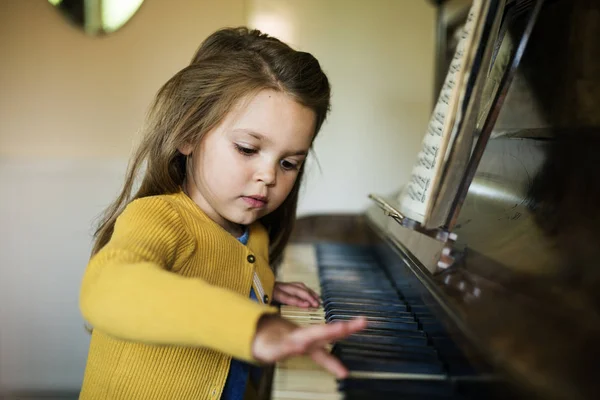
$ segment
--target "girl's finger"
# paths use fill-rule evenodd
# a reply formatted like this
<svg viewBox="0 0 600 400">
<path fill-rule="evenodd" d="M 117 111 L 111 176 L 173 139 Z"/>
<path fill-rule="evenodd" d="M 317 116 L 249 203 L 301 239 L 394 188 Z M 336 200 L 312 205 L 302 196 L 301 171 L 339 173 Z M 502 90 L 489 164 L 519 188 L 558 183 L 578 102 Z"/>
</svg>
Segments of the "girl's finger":
<svg viewBox="0 0 600 400">
<path fill-rule="evenodd" d="M 320 302 L 320 297 L 317 292 L 316 292 L 301 282 L 291 282 L 290 284 L 295 286 L 303 288 L 309 292 L 316 300 Z"/>
<path fill-rule="evenodd" d="M 303 289 L 309 292 L 312 297 L 319 303 L 321 302 L 321 299 L 318 293 L 313 290 L 301 282 L 290 282 L 286 284 L 295 286 Z"/>
<path fill-rule="evenodd" d="M 295 286 L 301 288 L 307 289 L 307 286 L 302 282 L 287 282 L 286 284 Z"/>
<path fill-rule="evenodd" d="M 319 348 L 311 352 L 310 356 L 316 363 L 324 368 L 333 374 L 339 379 L 343 379 L 348 376 L 348 371 L 344 365 L 335 357 L 328 352 L 323 348 Z"/>
<path fill-rule="evenodd" d="M 321 299 L 318 293 L 313 290 L 309 288 L 308 289 L 309 291 L 317 301 L 319 304 L 321 301 Z"/>
<path fill-rule="evenodd" d="M 318 307 L 319 303 L 315 297 L 309 293 L 307 289 L 294 285 L 288 284 L 283 285 L 278 285 L 278 289 L 282 292 L 291 295 L 295 296 L 299 298 L 307 301 L 314 307 Z"/>
<path fill-rule="evenodd" d="M 288 305 L 296 306 L 306 308 L 310 307 L 312 305 L 307 301 L 299 298 L 295 296 L 289 294 L 282 291 L 281 290 L 279 294 L 278 292 L 277 300 L 281 303 Z"/>
<path fill-rule="evenodd" d="M 309 348 L 314 344 L 318 342 L 326 342 L 337 341 L 363 329 L 367 327 L 367 321 L 364 317 L 360 317 L 351 321 L 337 322 L 327 324 L 310 326 L 298 329 L 291 334 L 291 340 L 295 341 L 305 348 Z"/>
</svg>

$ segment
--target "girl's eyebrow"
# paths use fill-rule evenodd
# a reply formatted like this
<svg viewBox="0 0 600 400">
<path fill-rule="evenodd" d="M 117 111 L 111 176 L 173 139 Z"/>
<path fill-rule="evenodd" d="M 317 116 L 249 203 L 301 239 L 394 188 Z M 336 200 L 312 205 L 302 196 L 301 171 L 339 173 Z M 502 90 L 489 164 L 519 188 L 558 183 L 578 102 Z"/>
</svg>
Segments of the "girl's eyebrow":
<svg viewBox="0 0 600 400">
<path fill-rule="evenodd" d="M 301 151 L 294 152 L 289 155 L 293 156 L 305 156 L 309 153 L 308 152 L 304 150 L 299 150 Z"/>
<path fill-rule="evenodd" d="M 234 129 L 233 132 L 238 133 L 244 133 L 254 137 L 259 140 L 265 140 L 265 136 L 255 131 L 247 129 L 239 128 L 238 129 Z"/>
<path fill-rule="evenodd" d="M 234 129 L 233 132 L 238 133 L 242 133 L 247 134 L 255 138 L 260 141 L 264 141 L 269 142 L 270 140 L 263 135 L 255 131 L 247 129 L 239 128 L 238 129 Z M 307 150 L 300 150 L 298 151 L 292 152 L 288 155 L 293 156 L 307 156 L 308 152 Z"/>
</svg>

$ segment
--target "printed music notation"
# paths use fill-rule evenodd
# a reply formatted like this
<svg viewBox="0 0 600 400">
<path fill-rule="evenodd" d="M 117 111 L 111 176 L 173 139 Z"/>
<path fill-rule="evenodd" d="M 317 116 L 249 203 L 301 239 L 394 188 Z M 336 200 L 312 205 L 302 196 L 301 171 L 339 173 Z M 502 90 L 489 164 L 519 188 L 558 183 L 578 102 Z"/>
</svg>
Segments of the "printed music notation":
<svg viewBox="0 0 600 400">
<path fill-rule="evenodd" d="M 425 195 L 429 186 L 431 179 L 418 174 L 412 174 L 411 177 L 409 186 L 407 188 L 407 195 L 414 201 L 421 203 L 425 202 Z M 431 154 L 423 154 L 419 159 L 419 164 L 423 166 L 428 169 L 431 169 L 433 165 L 433 158 L 438 148 L 429 150 L 434 152 Z"/>
<path fill-rule="evenodd" d="M 437 155 L 439 148 L 437 145 L 431 145 L 425 144 L 423 147 L 422 151 L 424 154 L 435 158 Z"/>
<path fill-rule="evenodd" d="M 437 111 L 434 114 L 434 118 L 435 122 L 443 125 L 445 119 L 445 115 L 443 112 Z"/>
<path fill-rule="evenodd" d="M 425 190 L 419 190 L 419 189 L 412 186 L 408 186 L 407 189 L 407 196 L 414 201 L 421 203 L 424 203 L 425 199 Z"/>
<path fill-rule="evenodd" d="M 435 162 L 435 158 L 434 157 L 430 157 L 426 155 L 420 155 L 418 158 L 418 164 L 428 170 L 431 170 L 433 167 Z M 422 179 L 426 179 L 427 178 L 421 177 Z"/>
<path fill-rule="evenodd" d="M 443 123 L 437 122 L 435 123 L 430 123 L 427 130 L 427 135 L 435 137 L 441 137 L 443 133 Z"/>
<path fill-rule="evenodd" d="M 423 190 L 426 190 L 428 185 L 429 185 L 430 180 L 428 179 L 424 179 L 424 178 L 417 175 L 412 175 L 411 178 L 411 182 L 413 182 L 417 185 Z"/>
</svg>

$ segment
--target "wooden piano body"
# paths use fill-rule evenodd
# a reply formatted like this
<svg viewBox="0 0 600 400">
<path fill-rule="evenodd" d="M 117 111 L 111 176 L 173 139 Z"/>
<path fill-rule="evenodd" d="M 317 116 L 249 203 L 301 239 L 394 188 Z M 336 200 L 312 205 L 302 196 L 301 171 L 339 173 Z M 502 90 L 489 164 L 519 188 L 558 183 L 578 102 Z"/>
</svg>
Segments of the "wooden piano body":
<svg viewBox="0 0 600 400">
<path fill-rule="evenodd" d="M 364 368 L 368 363 L 357 363 L 350 376 L 364 385 L 353 392 L 351 382 L 339 382 L 303 357 L 277 364 L 264 381 L 260 396 L 273 399 L 448 398 L 600 399 L 600 235 L 600 160 L 595 159 L 600 152 L 600 2 L 593 0 L 559 0 L 551 1 L 522 1 L 530 6 L 510 33 L 515 40 L 529 40 L 506 93 L 495 100 L 488 126 L 484 123 L 474 146 L 473 156 L 445 229 L 457 235 L 455 241 L 443 242 L 400 225 L 375 204 L 361 215 L 315 215 L 299 219 L 278 276 L 283 280 L 301 280 L 321 292 L 347 277 L 350 284 L 337 289 L 358 301 L 365 279 L 352 280 L 356 270 L 335 267 L 335 274 L 326 271 L 333 263 L 327 247 L 335 254 L 348 253 L 340 265 L 353 265 L 352 255 L 365 248 L 374 253 L 385 278 L 379 286 L 388 287 L 390 281 L 427 338 L 426 346 L 433 347 L 444 369 L 436 373 L 371 373 Z M 436 336 L 425 329 L 432 320 L 456 346 L 474 372 L 454 373 L 452 362 L 445 360 L 434 340 Z M 283 306 L 282 314 L 302 324 L 323 323 L 327 307 L 308 312 Z M 366 347 L 367 358 L 377 358 L 378 347 Z M 351 347 L 349 360 L 356 360 L 361 348 Z M 453 261 L 447 269 L 437 268 L 440 259 Z M 427 315 L 420 313 L 417 303 L 426 306 Z M 405 315 L 384 309 L 387 316 Z M 346 289 L 356 286 L 355 297 Z"/>
</svg>

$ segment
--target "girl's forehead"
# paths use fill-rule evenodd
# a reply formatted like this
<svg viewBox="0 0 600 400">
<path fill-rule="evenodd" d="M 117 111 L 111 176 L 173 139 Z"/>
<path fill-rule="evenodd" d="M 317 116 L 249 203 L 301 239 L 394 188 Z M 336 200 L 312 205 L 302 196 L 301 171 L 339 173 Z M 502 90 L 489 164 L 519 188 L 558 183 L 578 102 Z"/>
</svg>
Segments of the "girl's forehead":
<svg viewBox="0 0 600 400">
<path fill-rule="evenodd" d="M 307 136 L 312 140 L 317 116 L 313 110 L 301 104 L 291 96 L 283 92 L 272 90 L 263 90 L 253 95 L 239 100 L 236 105 L 226 116 L 224 120 L 224 127 L 229 130 L 242 133 L 255 132 L 266 138 L 284 133 L 291 133 L 297 136 Z"/>
<path fill-rule="evenodd" d="M 229 113 L 238 114 L 250 113 L 253 111 L 262 110 L 266 111 L 271 110 L 272 107 L 277 105 L 285 107 L 292 105 L 303 106 L 290 95 L 284 92 L 272 89 L 263 89 L 256 92 L 249 93 L 239 98 L 234 104 Z"/>
</svg>

